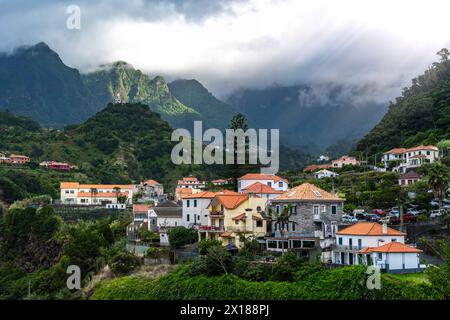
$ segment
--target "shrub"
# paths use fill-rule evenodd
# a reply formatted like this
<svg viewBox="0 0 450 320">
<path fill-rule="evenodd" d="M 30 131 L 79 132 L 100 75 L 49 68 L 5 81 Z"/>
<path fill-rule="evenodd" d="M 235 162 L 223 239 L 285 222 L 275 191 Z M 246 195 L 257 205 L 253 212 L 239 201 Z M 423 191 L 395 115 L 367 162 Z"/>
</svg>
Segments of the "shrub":
<svg viewBox="0 0 450 320">
<path fill-rule="evenodd" d="M 123 275 L 128 274 L 132 271 L 139 267 L 142 263 L 141 259 L 133 254 L 126 251 L 125 251 L 118 254 L 112 258 L 111 265 L 111 269 L 114 273 L 116 275 Z"/>
<path fill-rule="evenodd" d="M 198 244 L 199 253 L 202 255 L 208 254 L 207 253 L 207 251 L 210 247 L 215 246 L 219 246 L 221 245 L 221 241 L 214 239 L 203 239 L 205 240 L 201 240 Z"/>
</svg>

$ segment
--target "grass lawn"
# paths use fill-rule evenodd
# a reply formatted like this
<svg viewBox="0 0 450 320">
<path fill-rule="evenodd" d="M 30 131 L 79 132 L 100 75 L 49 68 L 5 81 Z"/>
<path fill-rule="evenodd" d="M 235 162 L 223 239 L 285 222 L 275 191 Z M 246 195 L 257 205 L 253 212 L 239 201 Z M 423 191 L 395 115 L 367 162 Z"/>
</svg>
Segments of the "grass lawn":
<svg viewBox="0 0 450 320">
<path fill-rule="evenodd" d="M 427 276 L 424 272 L 420 272 L 420 273 L 399 274 L 389 274 L 389 277 L 391 277 L 395 279 L 411 281 L 417 283 L 428 283 L 429 281 L 428 277 Z"/>
</svg>

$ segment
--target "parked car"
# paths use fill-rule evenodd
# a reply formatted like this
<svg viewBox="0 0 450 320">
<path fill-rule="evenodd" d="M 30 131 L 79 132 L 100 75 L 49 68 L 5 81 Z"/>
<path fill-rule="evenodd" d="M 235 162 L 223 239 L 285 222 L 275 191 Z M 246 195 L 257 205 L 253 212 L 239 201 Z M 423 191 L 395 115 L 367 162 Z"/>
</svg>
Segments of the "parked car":
<svg viewBox="0 0 450 320">
<path fill-rule="evenodd" d="M 367 214 L 366 219 L 367 221 L 376 222 L 380 221 L 380 216 L 377 214 Z"/>
<path fill-rule="evenodd" d="M 373 209 L 372 212 L 374 214 L 380 215 L 384 215 L 385 213 L 385 211 L 381 209 Z"/>
<path fill-rule="evenodd" d="M 404 223 L 415 222 L 417 221 L 417 215 L 409 214 L 411 213 L 407 213 L 403 215 L 403 221 Z"/>
<path fill-rule="evenodd" d="M 410 208 L 407 210 L 407 214 L 415 215 L 416 216 L 420 214 L 418 210 L 416 209 Z"/>
<path fill-rule="evenodd" d="M 434 210 L 430 212 L 430 218 L 435 218 L 441 216 L 441 215 L 446 213 L 446 210 L 445 209 L 442 209 L 438 210 Z"/>
<path fill-rule="evenodd" d="M 342 221 L 348 223 L 353 223 L 358 222 L 358 219 L 352 216 L 348 215 L 343 215 L 342 217 Z"/>
<path fill-rule="evenodd" d="M 361 212 L 363 213 L 359 213 L 355 214 L 355 218 L 356 217 L 358 221 L 363 221 L 367 220 L 366 218 L 368 214 L 367 212 Z"/>
</svg>

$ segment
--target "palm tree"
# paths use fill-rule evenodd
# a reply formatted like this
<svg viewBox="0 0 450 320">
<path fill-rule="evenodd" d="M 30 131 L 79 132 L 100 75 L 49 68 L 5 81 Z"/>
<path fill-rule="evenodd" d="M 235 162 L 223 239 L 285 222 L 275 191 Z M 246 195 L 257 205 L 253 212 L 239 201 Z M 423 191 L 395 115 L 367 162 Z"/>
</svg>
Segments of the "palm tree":
<svg viewBox="0 0 450 320">
<path fill-rule="evenodd" d="M 274 216 L 275 218 L 275 223 L 280 226 L 280 231 L 281 237 L 284 237 L 285 231 L 285 227 L 287 223 L 291 222 L 295 224 L 297 224 L 297 222 L 293 221 L 290 219 L 293 214 L 292 209 L 291 211 L 292 205 L 288 204 L 290 205 L 285 206 L 280 213 L 275 212 Z M 269 212 L 272 214 L 273 213 L 271 208 L 269 208 Z"/>
<path fill-rule="evenodd" d="M 91 200 L 91 204 L 95 203 L 94 202 L 96 203 L 96 197 L 98 193 L 98 189 L 96 188 L 90 188 Z M 92 201 L 93 198 L 95 201 Z"/>
<path fill-rule="evenodd" d="M 436 198 L 438 198 L 439 204 L 439 210 L 443 209 L 442 208 L 442 202 L 444 198 L 449 185 L 450 180 L 449 175 L 450 177 L 450 172 L 448 167 L 441 163 L 436 162 L 426 167 L 428 182 L 432 189 Z"/>
<path fill-rule="evenodd" d="M 119 198 L 121 193 L 121 189 L 118 187 L 114 187 L 113 189 L 116 196 L 116 203 L 119 203 Z"/>
</svg>

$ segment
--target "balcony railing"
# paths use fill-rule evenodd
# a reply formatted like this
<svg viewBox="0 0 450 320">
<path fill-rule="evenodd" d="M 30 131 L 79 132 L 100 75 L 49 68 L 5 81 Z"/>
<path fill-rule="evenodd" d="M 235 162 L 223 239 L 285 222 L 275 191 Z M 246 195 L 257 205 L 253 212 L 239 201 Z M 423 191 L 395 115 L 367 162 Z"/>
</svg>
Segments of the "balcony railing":
<svg viewBox="0 0 450 320">
<path fill-rule="evenodd" d="M 337 250 L 352 251 L 358 251 L 363 249 L 366 247 L 355 245 L 341 245 L 337 244 L 333 246 L 333 249 Z"/>
<path fill-rule="evenodd" d="M 320 220 L 321 220 L 320 215 L 321 214 L 314 214 L 313 219 L 317 221 Z"/>
<path fill-rule="evenodd" d="M 210 214 L 210 216 L 217 217 L 222 216 L 224 215 L 223 211 L 211 211 Z"/>
<path fill-rule="evenodd" d="M 223 232 L 225 231 L 224 227 L 210 226 L 199 226 L 198 230 L 201 232 Z"/>
</svg>

